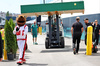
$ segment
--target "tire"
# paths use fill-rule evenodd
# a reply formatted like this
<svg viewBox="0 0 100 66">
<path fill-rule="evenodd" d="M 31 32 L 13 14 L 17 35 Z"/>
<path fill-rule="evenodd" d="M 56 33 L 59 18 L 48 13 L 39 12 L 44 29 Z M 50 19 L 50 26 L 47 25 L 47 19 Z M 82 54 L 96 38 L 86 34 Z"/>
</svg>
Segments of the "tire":
<svg viewBox="0 0 100 66">
<path fill-rule="evenodd" d="M 98 49 L 99 48 L 95 48 L 95 44 L 94 46 L 93 44 L 92 53 L 97 53 Z"/>
<path fill-rule="evenodd" d="M 48 49 L 49 49 L 49 38 L 46 38 L 45 43 L 45 48 Z"/>
<path fill-rule="evenodd" d="M 64 48 L 65 47 L 64 38 L 65 37 L 61 37 L 60 41 L 61 39 L 61 43 L 59 44 L 61 44 L 61 48 Z"/>
<path fill-rule="evenodd" d="M 97 53 L 97 50 L 95 49 L 93 49 L 92 53 Z"/>
<path fill-rule="evenodd" d="M 62 36 L 62 31 L 59 31 L 59 36 Z"/>
</svg>

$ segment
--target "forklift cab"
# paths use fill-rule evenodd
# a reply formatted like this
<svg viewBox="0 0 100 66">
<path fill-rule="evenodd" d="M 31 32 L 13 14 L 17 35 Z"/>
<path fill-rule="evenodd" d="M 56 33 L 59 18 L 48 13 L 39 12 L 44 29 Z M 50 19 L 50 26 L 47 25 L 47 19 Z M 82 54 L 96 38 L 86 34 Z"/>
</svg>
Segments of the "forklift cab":
<svg viewBox="0 0 100 66">
<path fill-rule="evenodd" d="M 48 19 L 47 23 L 46 24 L 47 35 L 45 41 L 45 45 L 46 49 L 53 48 L 64 48 L 65 44 L 64 46 L 64 40 L 63 34 L 62 30 L 63 32 L 62 28 L 63 26 L 61 24 L 61 17 L 60 19 L 59 15 L 55 15 L 57 17 L 55 18 L 54 18 L 54 14 L 53 16 L 49 16 Z"/>
</svg>

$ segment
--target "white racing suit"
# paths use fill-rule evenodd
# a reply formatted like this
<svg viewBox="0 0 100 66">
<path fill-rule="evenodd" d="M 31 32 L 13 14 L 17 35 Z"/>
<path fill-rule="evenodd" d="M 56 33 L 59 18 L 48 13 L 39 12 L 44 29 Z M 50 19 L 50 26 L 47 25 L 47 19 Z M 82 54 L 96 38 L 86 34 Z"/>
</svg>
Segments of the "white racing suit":
<svg viewBox="0 0 100 66">
<path fill-rule="evenodd" d="M 14 34 L 17 36 L 17 42 L 19 50 L 19 59 L 22 59 L 23 61 L 24 58 L 26 46 L 27 36 L 28 30 L 28 26 L 25 25 L 20 27 L 17 25 L 14 30 L 13 33 Z M 19 30 L 17 32 L 16 29 L 18 26 L 19 28 Z"/>
</svg>

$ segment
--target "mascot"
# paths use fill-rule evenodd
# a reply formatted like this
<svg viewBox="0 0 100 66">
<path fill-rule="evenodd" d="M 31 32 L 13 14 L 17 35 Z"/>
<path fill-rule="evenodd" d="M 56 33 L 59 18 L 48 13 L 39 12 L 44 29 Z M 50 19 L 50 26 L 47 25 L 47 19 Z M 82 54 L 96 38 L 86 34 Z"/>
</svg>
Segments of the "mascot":
<svg viewBox="0 0 100 66">
<path fill-rule="evenodd" d="M 19 50 L 19 59 L 17 63 L 17 64 L 21 65 L 27 61 L 24 59 L 24 58 L 26 47 L 27 36 L 28 30 L 28 26 L 26 24 L 25 26 L 26 20 L 25 16 L 21 15 L 20 15 L 16 18 L 17 24 L 18 25 L 14 28 L 13 35 L 14 33 L 17 37 L 17 42 Z"/>
</svg>

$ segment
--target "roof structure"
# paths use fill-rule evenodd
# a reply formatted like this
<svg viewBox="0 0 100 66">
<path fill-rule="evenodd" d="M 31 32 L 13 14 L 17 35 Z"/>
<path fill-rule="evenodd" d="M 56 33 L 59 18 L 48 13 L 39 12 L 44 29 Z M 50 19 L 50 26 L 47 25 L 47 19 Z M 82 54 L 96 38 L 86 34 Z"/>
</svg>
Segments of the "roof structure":
<svg viewBox="0 0 100 66">
<path fill-rule="evenodd" d="M 84 1 L 78 1 L 76 2 L 70 2 L 56 3 L 42 4 L 28 5 L 21 5 L 21 13 L 26 16 L 40 15 L 50 15 L 57 14 L 61 14 L 72 13 L 70 14 L 77 13 L 84 13 Z"/>
</svg>

